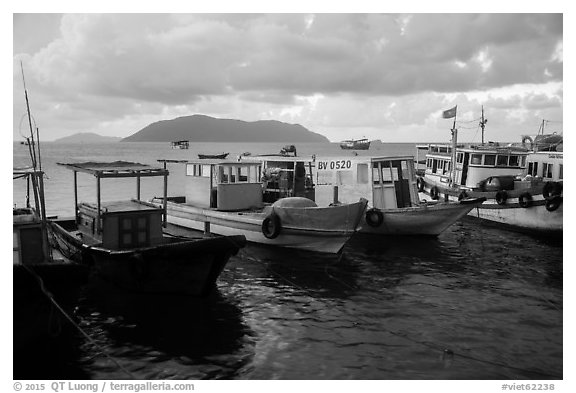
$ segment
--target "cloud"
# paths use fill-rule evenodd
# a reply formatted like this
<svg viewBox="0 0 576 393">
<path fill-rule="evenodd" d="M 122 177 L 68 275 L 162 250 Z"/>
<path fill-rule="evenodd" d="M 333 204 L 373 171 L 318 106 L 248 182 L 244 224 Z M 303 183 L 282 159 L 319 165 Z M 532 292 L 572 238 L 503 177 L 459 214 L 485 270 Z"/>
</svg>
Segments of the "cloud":
<svg viewBox="0 0 576 393">
<path fill-rule="evenodd" d="M 561 84 L 563 76 L 562 14 L 554 14 L 175 14 L 70 14 L 62 16 L 57 32 L 52 17 L 44 30 L 46 37 L 30 41 L 20 38 L 31 16 L 15 17 L 14 59 L 15 115 L 21 111 L 19 60 L 24 62 L 28 86 L 35 96 L 48 103 L 34 102 L 51 121 L 57 121 L 56 112 L 66 121 L 67 132 L 77 132 L 92 127 L 86 122 L 119 123 L 125 117 L 172 114 L 188 110 L 222 114 L 249 120 L 274 116 L 287 117 L 306 126 L 306 121 L 331 130 L 336 124 L 378 128 L 383 124 L 424 124 L 432 111 L 431 96 L 440 100 L 432 106 L 441 108 L 450 94 L 478 91 L 486 92 L 519 85 L 534 86 L 536 90 L 550 83 Z M 561 105 L 562 96 L 533 98 L 533 105 Z M 297 97 L 322 96 L 315 107 Z"/>
</svg>

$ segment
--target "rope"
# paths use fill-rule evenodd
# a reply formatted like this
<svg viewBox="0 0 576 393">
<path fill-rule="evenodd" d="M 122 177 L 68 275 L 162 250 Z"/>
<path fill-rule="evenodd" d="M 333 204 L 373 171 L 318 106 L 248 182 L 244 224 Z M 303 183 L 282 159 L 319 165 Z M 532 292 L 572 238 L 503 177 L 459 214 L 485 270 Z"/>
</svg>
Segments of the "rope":
<svg viewBox="0 0 576 393">
<path fill-rule="evenodd" d="M 28 265 L 23 264 L 22 266 L 39 282 L 40 288 L 43 294 L 47 296 L 51 303 L 53 307 L 55 307 L 80 333 L 106 357 L 115 364 L 118 368 L 124 372 L 133 379 L 137 379 L 134 374 L 133 374 L 125 368 L 115 359 L 105 352 L 105 350 L 100 347 L 98 343 L 87 334 L 73 319 L 58 303 L 54 298 L 51 292 L 47 290 L 41 277 L 32 269 Z"/>
</svg>

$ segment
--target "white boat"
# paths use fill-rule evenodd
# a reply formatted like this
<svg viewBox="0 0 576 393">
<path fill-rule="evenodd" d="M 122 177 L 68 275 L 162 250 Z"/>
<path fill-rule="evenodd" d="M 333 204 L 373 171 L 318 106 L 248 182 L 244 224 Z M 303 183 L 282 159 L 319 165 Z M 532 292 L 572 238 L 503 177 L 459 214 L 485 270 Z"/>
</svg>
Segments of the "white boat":
<svg viewBox="0 0 576 393">
<path fill-rule="evenodd" d="M 350 150 L 368 150 L 370 146 L 370 142 L 368 139 L 364 138 L 363 139 L 353 140 L 355 139 L 341 141 L 340 144 L 341 149 Z"/>
<path fill-rule="evenodd" d="M 361 198 L 367 199 L 369 208 L 362 217 L 357 232 L 364 233 L 394 235 L 438 235 L 456 221 L 483 201 L 470 198 L 460 202 L 434 203 L 421 203 L 418 199 L 413 157 L 345 157 L 335 158 L 254 156 L 243 160 L 258 161 L 262 162 L 265 184 L 264 199 L 271 200 L 288 196 L 305 197 L 313 200 L 320 206 L 339 205 L 353 202 Z"/>
<path fill-rule="evenodd" d="M 481 199 L 468 198 L 462 201 L 433 203 L 419 201 L 415 172 L 414 159 L 408 156 L 398 156 L 362 157 L 358 156 L 351 158 L 316 158 L 316 194 L 315 199 L 319 205 L 330 203 L 345 203 L 351 199 L 362 197 L 368 199 L 369 207 L 358 228 L 359 233 L 387 235 L 426 235 L 437 236 L 475 207 L 482 203 Z"/>
<path fill-rule="evenodd" d="M 531 151 L 525 146 L 508 144 L 504 146 L 496 143 L 470 145 L 458 144 L 454 135 L 452 145 L 433 144 L 418 146 L 418 151 L 425 151 L 426 163 L 420 174 L 418 181 L 421 198 L 430 199 L 458 200 L 464 197 L 486 197 L 485 202 L 469 214 L 475 217 L 495 223 L 506 225 L 512 229 L 555 235 L 563 234 L 563 210 L 562 206 L 563 190 L 563 153 L 552 151 Z"/>
<path fill-rule="evenodd" d="M 240 234 L 244 235 L 248 241 L 277 246 L 330 253 L 337 253 L 354 233 L 366 207 L 366 200 L 362 199 L 353 203 L 336 206 L 319 207 L 310 199 L 291 195 L 279 196 L 274 200 L 264 201 L 263 184 L 261 179 L 262 163 L 258 161 L 199 160 L 195 161 L 161 160 L 158 162 L 183 164 L 185 172 L 185 196 L 166 198 L 167 222 L 188 228 L 221 235 Z M 151 201 L 160 205 L 164 202 L 162 198 L 155 198 Z M 297 176 L 302 174 L 293 172 L 291 176 Z"/>
</svg>

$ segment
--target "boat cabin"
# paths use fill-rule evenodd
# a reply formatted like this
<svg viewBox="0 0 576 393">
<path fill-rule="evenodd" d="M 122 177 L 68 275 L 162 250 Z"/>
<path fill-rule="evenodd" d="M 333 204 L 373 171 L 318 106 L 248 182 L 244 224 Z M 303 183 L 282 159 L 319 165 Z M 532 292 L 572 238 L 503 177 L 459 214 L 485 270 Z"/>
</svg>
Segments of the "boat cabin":
<svg viewBox="0 0 576 393">
<path fill-rule="evenodd" d="M 507 176 L 514 177 L 522 174 L 526 165 L 526 157 L 529 152 L 525 148 L 510 146 L 502 146 L 492 143 L 482 145 L 458 145 L 455 154 L 456 162 L 454 166 L 454 173 L 452 173 L 452 162 L 454 158 L 452 146 L 447 145 L 431 144 L 426 147 L 421 145 L 417 147 L 417 162 L 421 162 L 420 157 L 421 151 L 425 149 L 426 159 L 424 168 L 420 168 L 419 172 L 435 183 L 450 186 L 453 178 L 453 185 L 472 189 L 480 187 L 486 179 L 490 177 Z"/>
<path fill-rule="evenodd" d="M 85 244 L 98 245 L 111 250 L 119 250 L 150 246 L 160 244 L 163 240 L 162 228 L 166 221 L 166 203 L 162 208 L 140 200 L 140 181 L 141 177 L 164 176 L 164 200 L 166 199 L 168 170 L 131 162 L 117 161 L 110 163 L 95 162 L 75 163 L 71 164 L 57 163 L 73 171 L 74 175 L 74 189 L 75 213 L 78 234 Z M 101 202 L 101 181 L 105 178 L 136 178 L 136 199 L 122 201 L 106 202 Z M 87 173 L 96 177 L 96 203 L 78 202 L 77 193 L 77 172 Z"/>
<path fill-rule="evenodd" d="M 362 198 L 367 198 L 371 206 L 381 209 L 398 208 L 414 206 L 419 204 L 413 157 L 406 156 L 388 157 L 357 156 L 342 158 L 316 158 L 316 203 L 320 206 L 325 206 L 334 203 L 352 203 Z"/>
<path fill-rule="evenodd" d="M 527 156 L 527 162 L 526 169 L 524 174 L 529 176 L 547 181 L 563 181 L 563 152 L 556 152 L 541 151 L 532 153 Z"/>
<path fill-rule="evenodd" d="M 179 141 L 172 141 L 171 144 L 172 149 L 188 149 L 189 147 L 189 141 L 187 140 L 183 140 Z"/>
<path fill-rule="evenodd" d="M 20 179 L 25 179 L 27 183 L 27 187 L 25 207 L 13 207 L 13 264 L 36 264 L 50 262 L 50 256 L 46 234 L 45 213 L 45 205 L 43 187 L 43 171 L 29 169 L 25 170 L 13 170 L 13 180 Z M 31 189 L 35 191 L 33 197 L 36 208 L 31 207 L 30 195 Z"/>
<path fill-rule="evenodd" d="M 237 211 L 263 207 L 263 200 L 262 185 L 260 178 L 262 164 L 258 162 L 242 162 L 227 160 L 212 160 L 201 159 L 197 161 L 179 160 L 157 160 L 165 164 L 170 163 L 179 163 L 185 165 L 185 198 L 184 203 L 198 207 L 211 208 L 222 211 Z"/>
<path fill-rule="evenodd" d="M 313 173 L 315 166 L 315 162 L 312 157 L 308 158 L 294 156 L 270 155 L 268 156 L 254 156 L 241 158 L 243 162 L 260 162 L 262 166 L 261 181 L 263 188 L 263 201 L 267 203 L 273 203 L 279 199 L 289 197 L 302 197 L 315 200 L 315 188 L 313 180 Z"/>
</svg>

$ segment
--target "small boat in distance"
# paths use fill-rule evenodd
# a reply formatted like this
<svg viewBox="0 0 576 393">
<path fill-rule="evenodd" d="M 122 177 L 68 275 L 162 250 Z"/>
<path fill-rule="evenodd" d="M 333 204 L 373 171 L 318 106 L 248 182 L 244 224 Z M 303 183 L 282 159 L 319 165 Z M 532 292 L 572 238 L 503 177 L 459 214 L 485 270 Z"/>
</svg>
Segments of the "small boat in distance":
<svg viewBox="0 0 576 393">
<path fill-rule="evenodd" d="M 135 292 L 162 294 L 181 294 L 204 297 L 210 293 L 229 258 L 245 245 L 245 237 L 241 235 L 228 237 L 208 237 L 202 236 L 195 238 L 170 235 L 163 230 L 166 223 L 166 206 L 154 205 L 140 200 L 140 179 L 144 177 L 164 176 L 164 193 L 166 197 L 168 170 L 131 162 L 117 161 L 111 162 L 57 163 L 74 172 L 76 218 L 50 221 L 50 229 L 55 246 L 72 259 L 91 267 L 94 274 L 122 289 Z M 137 178 L 137 199 L 110 202 L 100 202 L 100 183 L 103 178 Z M 97 204 L 79 203 L 77 199 L 77 172 L 92 174 L 96 178 Z"/>
<path fill-rule="evenodd" d="M 222 152 L 224 153 L 207 154 L 203 154 L 199 153 L 198 156 L 199 159 L 224 159 L 230 154 L 226 152 Z"/>
<path fill-rule="evenodd" d="M 174 149 L 189 149 L 189 141 L 187 140 L 183 140 L 179 141 L 172 141 L 171 144 L 171 148 Z"/>
<path fill-rule="evenodd" d="M 341 142 L 340 143 L 340 147 L 341 149 L 350 150 L 369 150 L 370 145 L 370 141 L 368 139 L 364 138 L 363 139 L 353 140 L 345 140 Z"/>
<path fill-rule="evenodd" d="M 168 222 L 180 226 L 201 231 L 223 235 L 244 234 L 249 242 L 328 253 L 338 253 L 354 233 L 366 207 L 366 200 L 362 199 L 353 203 L 334 206 L 319 207 L 311 199 L 289 195 L 277 195 L 277 198 L 264 201 L 262 164 L 258 159 L 244 158 L 240 161 L 222 160 L 158 160 L 166 166 L 169 162 L 184 165 L 185 181 L 185 195 L 167 198 L 153 198 L 152 203 L 158 206 L 166 204 Z M 285 172 L 286 176 L 295 177 L 303 183 L 306 176 L 305 168 Z"/>
</svg>

